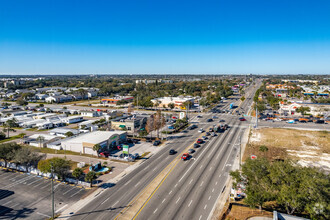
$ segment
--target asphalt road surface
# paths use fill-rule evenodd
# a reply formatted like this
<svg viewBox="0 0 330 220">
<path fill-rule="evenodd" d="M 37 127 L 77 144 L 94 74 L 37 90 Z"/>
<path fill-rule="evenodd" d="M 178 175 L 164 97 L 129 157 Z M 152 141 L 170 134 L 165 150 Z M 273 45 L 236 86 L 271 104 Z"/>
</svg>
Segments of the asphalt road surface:
<svg viewBox="0 0 330 220">
<path fill-rule="evenodd" d="M 88 204 L 77 212 L 72 215 L 71 219 L 88 219 L 92 220 L 99 219 L 114 219 L 133 199 L 137 195 L 169 164 L 173 161 L 174 157 L 168 153 L 170 149 L 175 149 L 181 155 L 185 148 L 195 142 L 200 135 L 198 129 L 203 128 L 206 130 L 214 124 L 219 124 L 218 121 L 210 122 L 205 121 L 215 114 L 204 114 L 202 118 L 194 120 L 198 123 L 198 128 L 193 130 L 189 130 L 184 133 L 178 134 L 172 139 L 157 153 L 141 164 L 141 165 L 118 181 L 117 184 L 101 193 Z M 234 152 L 238 152 L 232 147 L 228 148 L 228 146 L 232 146 L 237 139 L 239 132 L 241 128 L 241 124 L 238 120 L 238 116 L 234 116 L 230 114 L 218 114 L 219 118 L 226 119 L 227 123 L 234 126 L 225 133 L 213 138 L 196 152 L 197 157 L 179 165 L 181 173 L 177 171 L 172 175 L 177 174 L 181 175 L 182 170 L 194 162 L 194 166 L 202 162 L 205 166 L 203 169 L 214 173 L 218 166 L 223 166 L 223 164 L 232 163 Z M 215 157 L 219 157 L 214 160 L 209 160 L 205 159 L 206 153 L 210 153 L 210 150 Z M 247 99 L 241 106 L 247 111 L 252 99 Z M 220 109 L 228 109 L 232 100 L 228 100 Z M 195 175 L 211 175 L 207 172 L 201 172 L 202 170 Z M 205 179 L 205 186 L 212 184 L 209 179 Z M 219 179 L 217 184 L 220 186 L 225 179 Z M 180 184 L 186 183 L 189 179 L 183 178 Z M 207 167 L 207 163 L 212 163 L 213 170 Z M 194 176 L 196 182 L 202 178 L 196 179 L 198 176 Z M 164 187 L 172 187 L 168 184 L 164 184 Z M 223 159 L 230 156 L 227 162 Z M 216 198 L 216 196 L 212 200 L 213 204 Z M 191 176 L 190 171 L 186 175 Z M 228 167 L 223 170 L 227 171 Z M 200 204 L 195 200 L 196 204 Z M 211 179 L 211 176 L 206 177 Z M 210 211 L 205 209 L 205 212 Z M 200 156 L 197 160 L 198 154 Z M 217 149 L 222 151 L 216 151 Z M 150 211 L 155 212 L 152 209 Z"/>
</svg>

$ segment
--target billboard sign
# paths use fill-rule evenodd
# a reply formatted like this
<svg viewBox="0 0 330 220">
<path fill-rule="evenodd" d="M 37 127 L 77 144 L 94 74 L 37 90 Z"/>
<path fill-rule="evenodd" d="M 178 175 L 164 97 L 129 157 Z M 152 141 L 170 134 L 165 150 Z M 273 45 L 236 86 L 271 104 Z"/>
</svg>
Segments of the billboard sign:
<svg viewBox="0 0 330 220">
<path fill-rule="evenodd" d="M 123 154 L 127 154 L 128 156 L 129 152 L 129 145 L 124 145 L 122 146 L 123 148 Z"/>
</svg>

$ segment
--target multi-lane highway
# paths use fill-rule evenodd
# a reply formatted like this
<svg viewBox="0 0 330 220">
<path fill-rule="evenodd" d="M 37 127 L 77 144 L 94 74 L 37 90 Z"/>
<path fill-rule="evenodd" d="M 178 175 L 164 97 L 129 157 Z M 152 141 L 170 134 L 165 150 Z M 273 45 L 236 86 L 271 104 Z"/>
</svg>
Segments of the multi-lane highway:
<svg viewBox="0 0 330 220">
<path fill-rule="evenodd" d="M 174 172 L 171 173 L 163 184 L 150 200 L 155 200 L 155 202 L 148 202 L 144 208 L 139 211 L 138 219 L 162 218 L 161 213 L 167 214 L 168 210 L 173 218 L 184 216 L 184 218 L 188 218 L 191 213 L 187 208 L 194 207 L 194 212 L 201 211 L 201 215 L 205 218 L 207 212 L 210 212 L 217 198 L 216 195 L 219 190 L 226 180 L 222 173 L 227 172 L 230 167 L 226 164 L 231 164 L 234 159 L 237 152 L 234 147 L 240 133 L 242 123 L 237 120 L 238 116 L 218 114 L 218 116 L 225 120 L 232 128 L 216 137 L 211 138 L 198 149 L 191 159 L 185 162 L 181 161 L 177 165 Z M 181 155 L 186 148 L 194 143 L 201 134 L 196 131 L 200 128 L 207 129 L 217 123 L 213 122 L 206 123 L 206 120 L 215 114 L 204 114 L 203 118 L 200 118 L 198 122 L 198 129 L 188 131 L 179 135 L 174 139 L 169 141 L 161 150 L 143 163 L 130 173 L 125 176 L 112 187 L 104 191 L 95 197 L 91 202 L 76 213 L 72 215 L 71 219 L 113 219 L 133 201 L 142 192 L 147 188 L 149 183 L 157 177 L 176 157 L 168 153 L 169 149 L 174 149 Z M 247 99 L 241 106 L 247 113 L 247 108 L 251 103 L 251 99 Z M 207 195 L 215 194 L 213 196 L 205 198 L 205 190 L 210 190 Z M 230 99 L 222 108 L 229 108 Z M 256 87 L 250 88 L 252 96 Z M 168 216 L 163 216 L 164 219 L 169 219 Z M 200 209 L 203 204 L 206 204 Z M 158 201 L 160 197 L 162 200 Z"/>
</svg>

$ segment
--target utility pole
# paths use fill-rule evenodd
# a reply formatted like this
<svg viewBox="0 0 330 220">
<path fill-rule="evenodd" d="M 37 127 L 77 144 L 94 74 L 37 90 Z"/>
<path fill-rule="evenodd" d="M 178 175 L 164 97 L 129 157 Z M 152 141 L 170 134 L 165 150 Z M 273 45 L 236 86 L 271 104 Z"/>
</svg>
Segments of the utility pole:
<svg viewBox="0 0 330 220">
<path fill-rule="evenodd" d="M 51 166 L 51 192 L 52 208 L 52 219 L 54 219 L 55 215 L 55 211 L 54 196 L 54 185 L 53 181 L 54 177 L 53 172 L 54 174 L 53 165 L 52 163 Z"/>
</svg>

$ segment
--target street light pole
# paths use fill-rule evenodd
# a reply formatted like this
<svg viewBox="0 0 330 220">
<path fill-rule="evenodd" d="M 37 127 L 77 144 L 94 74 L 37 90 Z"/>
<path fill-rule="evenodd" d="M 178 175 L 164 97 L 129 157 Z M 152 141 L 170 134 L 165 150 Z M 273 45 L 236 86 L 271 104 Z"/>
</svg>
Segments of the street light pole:
<svg viewBox="0 0 330 220">
<path fill-rule="evenodd" d="M 54 199 L 54 187 L 53 178 L 54 180 L 53 173 L 54 173 L 53 170 L 53 166 L 51 163 L 51 192 L 52 208 L 52 218 L 53 220 L 55 216 L 55 212 Z"/>
</svg>

